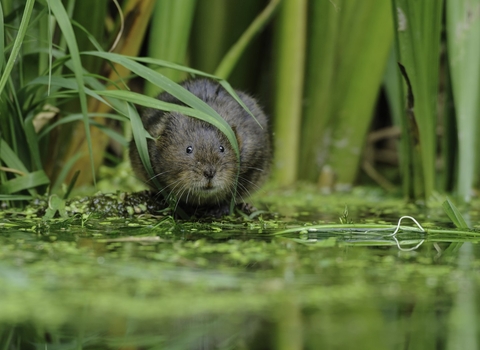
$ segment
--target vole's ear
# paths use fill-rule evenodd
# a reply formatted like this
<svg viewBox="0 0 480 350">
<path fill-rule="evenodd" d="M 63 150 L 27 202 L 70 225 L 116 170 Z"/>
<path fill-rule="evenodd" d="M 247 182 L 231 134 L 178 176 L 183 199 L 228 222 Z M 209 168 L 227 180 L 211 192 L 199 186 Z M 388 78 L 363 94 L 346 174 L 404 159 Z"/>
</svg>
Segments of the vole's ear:
<svg viewBox="0 0 480 350">
<path fill-rule="evenodd" d="M 167 112 L 151 108 L 148 108 L 143 111 L 142 116 L 142 120 L 144 127 L 152 137 L 152 138 L 156 138 L 162 134 L 167 124 L 165 120 L 173 117 L 170 112 Z"/>
</svg>

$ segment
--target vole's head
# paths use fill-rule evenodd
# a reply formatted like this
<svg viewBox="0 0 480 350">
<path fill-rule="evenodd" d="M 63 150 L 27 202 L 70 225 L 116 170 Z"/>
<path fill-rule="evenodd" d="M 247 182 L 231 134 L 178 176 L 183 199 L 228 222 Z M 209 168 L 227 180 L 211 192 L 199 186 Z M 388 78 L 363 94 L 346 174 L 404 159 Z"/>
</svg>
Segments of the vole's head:
<svg viewBox="0 0 480 350">
<path fill-rule="evenodd" d="M 170 113 L 164 117 L 169 120 L 164 123 L 161 132 L 156 136 L 156 141 L 149 150 L 153 168 L 159 181 L 166 193 L 174 194 L 176 198 L 189 205 L 199 205 L 224 203 L 233 197 L 237 168 L 237 161 L 235 153 L 225 135 L 213 126 L 203 121 L 176 113 Z"/>
</svg>

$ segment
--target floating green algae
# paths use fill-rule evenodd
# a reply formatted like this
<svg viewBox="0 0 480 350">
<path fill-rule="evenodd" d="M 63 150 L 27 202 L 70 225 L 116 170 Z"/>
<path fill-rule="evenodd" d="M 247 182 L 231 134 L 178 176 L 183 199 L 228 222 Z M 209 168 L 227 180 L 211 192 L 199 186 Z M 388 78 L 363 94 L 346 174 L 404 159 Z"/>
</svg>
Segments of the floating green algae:
<svg viewBox="0 0 480 350">
<path fill-rule="evenodd" d="M 406 347 L 415 339 L 423 350 L 433 348 L 433 344 L 455 338 L 459 321 L 460 327 L 479 311 L 475 300 L 459 296 L 474 292 L 480 282 L 476 272 L 480 265 L 477 235 L 458 235 L 439 205 L 428 209 L 405 205 L 400 199 L 382 198 L 378 193 L 353 196 L 316 196 L 309 190 L 298 195 L 313 197 L 302 209 L 300 200 L 275 203 L 282 194 L 269 192 L 254 200 L 259 209 L 273 208 L 250 218 L 244 215 L 196 221 L 175 220 L 170 216 L 145 212 L 115 216 L 110 213 L 72 211 L 70 204 L 66 206 L 67 218 L 42 219 L 43 211 L 29 209 L 25 212 L 5 211 L 0 215 L 0 342 L 14 349 L 35 348 L 31 344 L 67 349 L 73 344 L 82 349 L 113 349 L 127 347 L 152 349 L 163 348 L 281 348 L 281 344 L 295 343 L 300 348 L 391 348 Z M 423 239 L 423 244 L 415 250 L 403 252 L 387 232 L 361 231 L 362 226 L 395 225 L 402 214 L 413 215 L 428 232 L 403 231 L 396 236 L 402 247 L 411 247 Z M 331 226 L 342 222 L 358 226 L 357 231 L 314 230 L 309 228 Z M 471 206 L 467 216 L 473 223 L 476 213 Z M 300 228 L 287 234 L 277 234 L 293 228 Z"/>
</svg>

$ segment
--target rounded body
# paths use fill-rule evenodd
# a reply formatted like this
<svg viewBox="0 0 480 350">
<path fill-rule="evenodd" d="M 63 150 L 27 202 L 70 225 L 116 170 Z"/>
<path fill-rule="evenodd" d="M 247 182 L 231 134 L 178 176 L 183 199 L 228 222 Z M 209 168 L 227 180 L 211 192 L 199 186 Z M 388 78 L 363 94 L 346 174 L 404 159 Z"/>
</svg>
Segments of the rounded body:
<svg viewBox="0 0 480 350">
<path fill-rule="evenodd" d="M 271 160 L 271 148 L 268 121 L 266 116 L 253 98 L 241 92 L 235 91 L 255 117 L 256 122 L 223 87 L 214 81 L 206 79 L 194 79 L 183 82 L 182 86 L 212 107 L 230 125 L 236 136 L 240 153 L 240 166 L 238 165 L 236 155 L 226 136 L 214 126 L 204 121 L 175 112 L 167 112 L 148 108 L 141 117 L 145 128 L 155 140 L 148 140 L 148 149 L 152 166 L 160 188 L 155 188 L 142 165 L 134 140 L 130 146 L 130 159 L 136 174 L 152 188 L 173 196 L 182 203 L 192 207 L 213 206 L 223 206 L 229 203 L 236 192 L 236 201 L 241 201 L 258 188 L 268 173 Z M 158 98 L 163 101 L 178 104 L 184 104 L 164 91 Z M 238 166 L 239 170 L 238 184 L 236 180 Z"/>
</svg>

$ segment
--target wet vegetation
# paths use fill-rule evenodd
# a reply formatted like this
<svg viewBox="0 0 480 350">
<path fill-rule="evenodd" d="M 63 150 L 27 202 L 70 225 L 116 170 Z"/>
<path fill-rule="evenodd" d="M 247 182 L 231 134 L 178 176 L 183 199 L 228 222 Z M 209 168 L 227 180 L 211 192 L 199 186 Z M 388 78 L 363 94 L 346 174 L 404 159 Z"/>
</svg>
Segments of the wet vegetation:
<svg viewBox="0 0 480 350">
<path fill-rule="evenodd" d="M 479 258 L 478 148 L 480 4 L 478 0 L 413 1 L 409 0 L 174 0 L 1 0 L 0 11 L 0 350 L 50 349 L 477 349 L 480 341 L 478 323 Z M 177 82 L 194 75 L 218 80 L 229 92 L 234 87 L 256 96 L 271 116 L 275 153 L 271 181 L 249 200 L 257 209 L 236 208 L 230 217 L 182 219 L 172 211 L 174 204 L 149 193 L 131 172 L 126 155 L 129 141 L 134 137 L 143 163 L 153 177 L 140 115 L 144 106 L 173 111 L 209 121 L 224 133 L 238 151 L 235 133 L 212 108 L 181 88 Z M 185 103 L 183 107 L 162 102 L 152 97 L 164 89 Z"/>
<path fill-rule="evenodd" d="M 36 203 L 23 210 L 9 209 L 1 213 L 0 275 L 1 343 L 10 348 L 33 349 L 43 346 L 61 349 L 249 348 L 359 348 L 392 348 L 453 349 L 476 341 L 478 330 L 469 324 L 478 312 L 475 293 L 478 283 L 477 243 L 480 239 L 477 211 L 462 209 L 463 215 L 453 206 L 439 202 L 428 209 L 405 204 L 403 200 L 387 198 L 378 191 L 356 188 L 353 195 L 312 196 L 312 187 L 307 186 L 292 192 L 268 190 L 253 200 L 262 210 L 249 217 L 238 215 L 217 220 L 182 221 L 160 213 L 135 213 L 121 217 L 115 209 L 124 196 L 99 195 L 64 206 L 65 218 L 59 213 L 45 220 L 46 211 L 37 211 L 46 204 Z M 399 230 L 394 234 L 400 215 L 413 215 L 422 227 L 405 217 Z M 101 204 L 105 211 L 90 211 L 87 202 Z M 280 204 L 279 197 L 289 202 Z"/>
</svg>

